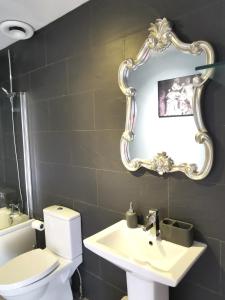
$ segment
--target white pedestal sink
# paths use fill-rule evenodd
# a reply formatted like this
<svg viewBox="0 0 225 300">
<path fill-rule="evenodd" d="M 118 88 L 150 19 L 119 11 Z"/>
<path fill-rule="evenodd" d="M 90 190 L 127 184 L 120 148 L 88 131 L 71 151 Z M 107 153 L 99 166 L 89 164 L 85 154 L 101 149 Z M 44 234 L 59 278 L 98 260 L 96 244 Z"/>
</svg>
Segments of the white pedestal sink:
<svg viewBox="0 0 225 300">
<path fill-rule="evenodd" d="M 126 272 L 127 283 L 128 297 L 129 300 L 138 300 L 136 299 L 145 300 L 151 300 L 155 299 L 160 300 L 168 300 L 169 298 L 169 287 L 165 285 L 160 284 L 156 282 L 144 280 L 139 278 L 134 274 L 130 272 Z"/>
<path fill-rule="evenodd" d="M 141 227 L 133 229 L 128 228 L 125 219 L 111 226 L 84 240 L 84 245 L 93 252 L 126 271 L 128 295 L 129 300 L 169 300 L 169 286 L 176 286 L 207 247 L 206 245 L 198 242 L 194 242 L 193 246 L 188 248 L 165 241 L 157 240 L 148 232 L 144 232 Z"/>
</svg>

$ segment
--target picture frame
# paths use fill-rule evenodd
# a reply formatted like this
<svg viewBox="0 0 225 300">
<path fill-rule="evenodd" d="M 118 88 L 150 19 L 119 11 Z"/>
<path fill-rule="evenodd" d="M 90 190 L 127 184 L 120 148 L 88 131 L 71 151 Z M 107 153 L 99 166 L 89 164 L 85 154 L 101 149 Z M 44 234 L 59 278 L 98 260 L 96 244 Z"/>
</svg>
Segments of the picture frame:
<svg viewBox="0 0 225 300">
<path fill-rule="evenodd" d="M 195 75 L 191 75 L 179 77 L 158 81 L 158 114 L 159 118 L 172 117 L 176 117 L 193 116 L 193 102 L 195 82 L 198 80 L 198 75 L 194 74 Z"/>
</svg>

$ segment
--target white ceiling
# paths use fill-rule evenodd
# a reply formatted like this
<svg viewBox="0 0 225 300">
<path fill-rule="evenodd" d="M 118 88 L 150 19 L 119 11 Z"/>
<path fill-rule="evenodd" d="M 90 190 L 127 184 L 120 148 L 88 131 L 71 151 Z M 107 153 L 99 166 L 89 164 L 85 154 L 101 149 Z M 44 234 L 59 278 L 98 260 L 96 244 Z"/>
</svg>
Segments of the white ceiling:
<svg viewBox="0 0 225 300">
<path fill-rule="evenodd" d="M 50 23 L 76 8 L 89 0 L 0 0 L 0 22 L 8 20 L 16 20 L 25 22 L 29 24 L 36 30 L 40 29 Z M 0 50 L 15 42 L 16 41 L 7 37 L 0 33 Z"/>
</svg>

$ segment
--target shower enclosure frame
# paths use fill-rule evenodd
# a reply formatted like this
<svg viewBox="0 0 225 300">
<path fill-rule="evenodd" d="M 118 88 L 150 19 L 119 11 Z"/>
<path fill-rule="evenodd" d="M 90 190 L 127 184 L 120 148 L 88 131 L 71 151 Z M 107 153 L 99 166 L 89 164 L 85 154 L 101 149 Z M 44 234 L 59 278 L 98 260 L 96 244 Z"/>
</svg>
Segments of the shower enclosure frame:
<svg viewBox="0 0 225 300">
<path fill-rule="evenodd" d="M 15 111 L 14 108 L 14 103 L 15 97 L 19 97 L 20 108 L 21 118 L 22 131 L 23 151 L 24 173 L 25 181 L 26 201 L 26 205 L 27 213 L 30 218 L 33 218 L 33 193 L 32 182 L 31 159 L 31 146 L 29 130 L 29 126 L 30 122 L 29 118 L 28 99 L 26 96 L 26 92 L 13 92 L 13 83 L 12 70 L 11 57 L 10 50 L 8 50 L 9 78 L 9 92 L 6 88 L 2 87 L 1 88 L 8 98 L 10 102 L 11 106 L 12 122 L 13 127 L 14 149 L 16 159 L 17 171 L 17 175 L 20 195 L 22 203 L 22 207 L 24 207 L 24 197 L 22 196 L 21 185 L 21 176 L 20 178 L 21 171 L 19 167 L 18 160 L 17 145 L 15 135 L 14 123 L 14 119 L 13 115 Z"/>
<path fill-rule="evenodd" d="M 25 182 L 26 195 L 27 207 L 27 213 L 31 219 L 32 217 L 33 219 L 33 194 L 32 183 L 31 162 L 30 140 L 29 129 L 29 123 L 28 100 L 26 96 L 26 92 L 18 92 L 17 94 L 19 95 L 20 101 L 21 117 L 22 129 L 23 151 L 24 168 Z"/>
</svg>

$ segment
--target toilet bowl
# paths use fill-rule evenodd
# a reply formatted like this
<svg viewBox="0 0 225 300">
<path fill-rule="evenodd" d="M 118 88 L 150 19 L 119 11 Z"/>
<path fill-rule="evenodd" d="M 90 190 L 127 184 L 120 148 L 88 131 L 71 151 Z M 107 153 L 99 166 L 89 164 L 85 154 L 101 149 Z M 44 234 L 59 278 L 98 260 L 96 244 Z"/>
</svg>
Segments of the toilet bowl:
<svg viewBox="0 0 225 300">
<path fill-rule="evenodd" d="M 80 214 L 74 211 L 63 207 L 53 206 L 44 210 L 44 217 L 46 229 L 46 249 L 36 249 L 25 253 L 12 259 L 0 268 L 0 294 L 4 299 L 15 300 L 72 300 L 73 296 L 70 284 L 70 279 L 77 267 L 81 264 L 82 260 L 80 220 Z"/>
<path fill-rule="evenodd" d="M 82 255 L 78 256 L 74 261 L 70 261 L 57 256 L 47 249 L 42 250 L 40 249 L 35 249 L 19 256 L 13 259 L 3 266 L 0 271 L 0 293 L 4 299 L 31 300 L 29 299 L 38 300 L 66 299 L 71 300 L 73 299 L 69 280 L 75 270 L 82 261 Z"/>
</svg>

